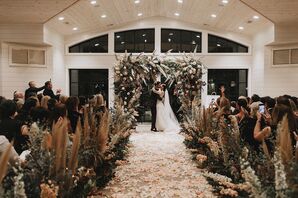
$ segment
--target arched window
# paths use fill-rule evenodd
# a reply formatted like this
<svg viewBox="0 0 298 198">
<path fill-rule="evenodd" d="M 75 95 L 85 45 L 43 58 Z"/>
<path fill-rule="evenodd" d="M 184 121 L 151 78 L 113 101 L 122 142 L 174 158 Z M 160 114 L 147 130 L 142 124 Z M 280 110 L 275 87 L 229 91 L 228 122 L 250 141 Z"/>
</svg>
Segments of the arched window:
<svg viewBox="0 0 298 198">
<path fill-rule="evenodd" d="M 208 34 L 208 52 L 211 53 L 248 53 L 248 47 L 244 45 L 221 37 L 210 34 Z"/>
<path fill-rule="evenodd" d="M 90 39 L 74 45 L 70 47 L 69 48 L 69 53 L 108 53 L 108 34 L 105 35 L 93 38 Z"/>
<path fill-rule="evenodd" d="M 201 39 L 202 35 L 201 32 L 197 32 L 185 30 L 171 29 L 162 29 L 161 32 L 161 52 L 166 52 L 172 48 L 172 52 L 193 52 L 196 46 L 197 46 L 197 52 L 201 53 Z"/>
<path fill-rule="evenodd" d="M 115 35 L 115 52 L 125 52 L 127 49 L 127 52 L 137 53 L 144 52 L 153 52 L 155 48 L 154 44 L 155 38 L 155 33 L 154 29 L 139 29 L 137 30 L 132 30 L 120 32 L 116 32 Z"/>
</svg>

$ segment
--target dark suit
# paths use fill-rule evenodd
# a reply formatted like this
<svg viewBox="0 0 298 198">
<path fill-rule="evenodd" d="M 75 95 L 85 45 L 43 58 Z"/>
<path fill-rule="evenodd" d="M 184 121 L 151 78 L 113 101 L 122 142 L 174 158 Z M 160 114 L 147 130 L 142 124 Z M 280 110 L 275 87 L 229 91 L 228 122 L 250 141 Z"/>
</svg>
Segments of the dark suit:
<svg viewBox="0 0 298 198">
<path fill-rule="evenodd" d="M 46 88 L 45 87 L 45 86 L 39 88 L 33 87 L 28 88 L 25 92 L 25 99 L 29 98 L 30 94 L 31 93 L 38 94 L 36 93 Z"/>
<path fill-rule="evenodd" d="M 53 99 L 57 99 L 55 100 L 59 101 L 59 96 L 61 95 L 55 95 L 53 91 L 51 90 L 53 89 L 49 89 L 45 88 L 43 92 L 44 97 L 45 96 L 49 96 Z"/>
<path fill-rule="evenodd" d="M 151 89 L 151 107 L 152 121 L 151 130 L 154 129 L 156 129 L 156 117 L 157 109 L 156 111 L 157 100 L 161 100 L 160 96 L 156 93 L 154 93 Z"/>
</svg>

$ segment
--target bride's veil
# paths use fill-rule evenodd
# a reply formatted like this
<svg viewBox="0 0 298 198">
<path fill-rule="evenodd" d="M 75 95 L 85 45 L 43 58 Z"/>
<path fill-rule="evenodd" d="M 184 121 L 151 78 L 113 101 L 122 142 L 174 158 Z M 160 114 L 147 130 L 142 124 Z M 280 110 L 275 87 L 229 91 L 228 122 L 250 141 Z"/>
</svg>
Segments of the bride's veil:
<svg viewBox="0 0 298 198">
<path fill-rule="evenodd" d="M 168 117 L 168 119 L 169 119 L 177 126 L 175 127 L 179 127 L 179 123 L 170 105 L 169 95 L 167 90 L 166 88 L 165 93 L 164 104 L 165 112 Z"/>
</svg>

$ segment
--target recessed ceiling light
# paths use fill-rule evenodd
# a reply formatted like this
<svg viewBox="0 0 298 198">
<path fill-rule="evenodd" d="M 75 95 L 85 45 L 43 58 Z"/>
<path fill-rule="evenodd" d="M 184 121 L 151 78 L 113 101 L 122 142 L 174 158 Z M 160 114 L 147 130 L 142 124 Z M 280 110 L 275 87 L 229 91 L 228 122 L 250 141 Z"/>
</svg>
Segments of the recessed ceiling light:
<svg viewBox="0 0 298 198">
<path fill-rule="evenodd" d="M 245 28 L 241 26 L 238 27 L 239 30 L 243 30 Z"/>
<path fill-rule="evenodd" d="M 62 21 L 63 19 L 64 21 L 64 17 L 59 17 L 58 20 Z"/>
<path fill-rule="evenodd" d="M 252 17 L 255 19 L 259 19 L 259 16 L 256 15 Z"/>
<path fill-rule="evenodd" d="M 74 27 L 73 29 L 74 31 L 78 30 L 78 27 Z"/>
<path fill-rule="evenodd" d="M 99 43 L 96 43 L 95 46 L 99 46 Z"/>
<path fill-rule="evenodd" d="M 140 3 L 140 0 L 135 0 L 134 3 L 136 4 Z"/>
<path fill-rule="evenodd" d="M 183 3 L 183 0 L 178 0 L 178 3 Z"/>
<path fill-rule="evenodd" d="M 100 16 L 102 17 L 100 18 L 106 18 L 108 16 L 104 14 Z"/>
<path fill-rule="evenodd" d="M 89 2 L 91 3 L 90 4 L 94 5 L 98 2 L 94 0 L 93 0 Z"/>
<path fill-rule="evenodd" d="M 175 16 L 180 16 L 180 14 L 179 13 L 175 13 Z"/>
<path fill-rule="evenodd" d="M 143 14 L 142 13 L 138 13 L 138 16 L 142 16 Z"/>
<path fill-rule="evenodd" d="M 212 19 L 213 18 L 216 18 L 218 16 L 215 14 L 211 14 Z"/>
<path fill-rule="evenodd" d="M 227 4 L 228 2 L 228 0 L 222 0 L 222 3 Z"/>
</svg>

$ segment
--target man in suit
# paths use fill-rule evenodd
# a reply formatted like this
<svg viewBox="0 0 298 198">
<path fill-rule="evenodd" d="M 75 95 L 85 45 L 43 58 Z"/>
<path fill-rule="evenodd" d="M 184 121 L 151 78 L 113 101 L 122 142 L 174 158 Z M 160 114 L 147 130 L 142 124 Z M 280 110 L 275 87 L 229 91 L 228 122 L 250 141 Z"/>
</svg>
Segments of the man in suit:
<svg viewBox="0 0 298 198">
<path fill-rule="evenodd" d="M 34 81 L 30 81 L 29 83 L 29 87 L 25 92 L 25 100 L 29 98 L 29 97 L 33 95 L 35 96 L 38 94 L 36 93 L 44 89 L 46 87 L 44 86 L 43 86 L 39 88 L 36 87 L 36 83 Z"/>
<path fill-rule="evenodd" d="M 61 89 L 57 90 L 57 95 L 55 95 L 52 89 L 53 85 L 52 87 L 52 83 L 51 81 L 47 81 L 45 84 L 45 88 L 43 92 L 43 95 L 46 96 L 50 96 L 52 98 L 57 100 L 58 102 L 59 100 L 59 98 L 61 90 L 59 90 Z"/>
<path fill-rule="evenodd" d="M 161 85 L 162 84 L 158 81 L 154 83 L 154 86 L 151 91 L 151 108 L 152 120 L 151 131 L 157 132 L 156 125 L 155 127 L 156 123 L 156 117 L 157 109 L 156 111 L 157 100 L 160 99 L 161 99 L 159 95 L 156 93 L 155 93 L 153 89 L 156 89 L 154 90 L 158 91 Z"/>
</svg>

